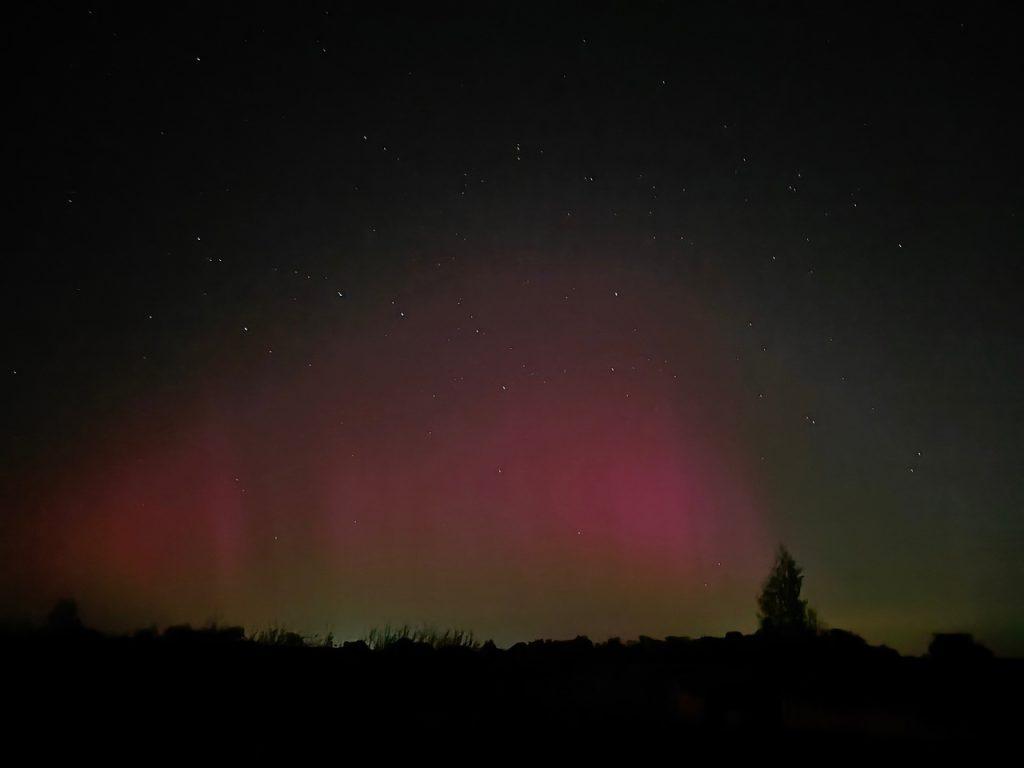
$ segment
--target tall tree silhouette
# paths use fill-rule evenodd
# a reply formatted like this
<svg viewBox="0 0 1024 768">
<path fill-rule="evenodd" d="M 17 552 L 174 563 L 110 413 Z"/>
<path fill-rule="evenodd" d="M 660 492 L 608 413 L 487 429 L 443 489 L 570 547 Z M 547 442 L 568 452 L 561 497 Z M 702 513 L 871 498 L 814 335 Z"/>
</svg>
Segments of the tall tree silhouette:
<svg viewBox="0 0 1024 768">
<path fill-rule="evenodd" d="M 815 630 L 816 621 L 813 611 L 808 612 L 807 601 L 800 598 L 803 580 L 803 570 L 796 562 L 784 545 L 780 545 L 773 568 L 765 582 L 758 600 L 759 613 L 758 618 L 762 631 L 771 633 L 796 634 Z"/>
</svg>

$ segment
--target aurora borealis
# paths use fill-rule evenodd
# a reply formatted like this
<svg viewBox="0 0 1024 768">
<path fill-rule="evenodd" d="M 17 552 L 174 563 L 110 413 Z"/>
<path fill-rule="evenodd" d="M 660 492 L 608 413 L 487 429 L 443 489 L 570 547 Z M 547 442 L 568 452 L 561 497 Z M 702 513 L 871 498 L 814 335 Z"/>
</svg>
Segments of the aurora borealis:
<svg viewBox="0 0 1024 768">
<path fill-rule="evenodd" d="M 655 3 L 629 12 L 615 4 L 584 12 L 351 10 L 236 15 L 186 8 L 162 14 L 111 8 L 22 12 L 16 213 L 6 286 L 0 610 L 38 616 L 59 596 L 75 595 L 88 619 L 103 629 L 213 620 L 354 637 L 387 622 L 467 627 L 502 644 L 538 637 L 718 634 L 755 628 L 754 596 L 781 540 L 806 568 L 807 596 L 826 621 L 903 650 L 921 651 L 932 631 L 970 630 L 1000 652 L 1024 651 L 1020 446 L 1020 251 L 1018 119 L 1001 112 L 1016 79 L 995 22 L 895 10 L 881 32 L 845 5 L 826 11 L 760 8 L 752 15 Z"/>
<path fill-rule="evenodd" d="M 595 630 L 621 634 L 637 621 L 668 633 L 689 589 L 731 595 L 756 576 L 757 556 L 771 546 L 760 519 L 752 457 L 742 452 L 728 363 L 717 359 L 713 336 L 694 310 L 667 301 L 674 294 L 609 266 L 596 278 L 589 272 L 540 273 L 520 265 L 496 274 L 459 277 L 457 264 L 378 314 L 355 322 L 380 331 L 334 332 L 316 343 L 323 351 L 304 366 L 279 365 L 256 320 L 243 334 L 260 372 L 247 386 L 204 387 L 176 406 L 150 403 L 110 431 L 103 450 L 72 472 L 52 508 L 61 534 L 45 548 L 57 553 L 55 577 L 96 589 L 105 604 L 118 596 L 188 618 L 196 608 L 214 617 L 224 606 L 247 605 L 256 617 L 311 625 L 325 609 L 387 620 L 472 621 L 498 634 L 508 620 L 537 632 L 569 632 L 592 612 L 604 614 Z M 646 617 L 630 604 L 638 591 L 652 599 Z M 693 610 L 714 620 L 716 608 L 697 599 Z"/>
</svg>

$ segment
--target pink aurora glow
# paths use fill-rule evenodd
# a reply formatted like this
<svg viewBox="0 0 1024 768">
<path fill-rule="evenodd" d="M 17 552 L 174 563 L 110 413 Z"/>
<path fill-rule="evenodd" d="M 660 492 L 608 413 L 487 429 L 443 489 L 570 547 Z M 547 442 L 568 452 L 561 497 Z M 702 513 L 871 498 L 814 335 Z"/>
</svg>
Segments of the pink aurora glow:
<svg viewBox="0 0 1024 768">
<path fill-rule="evenodd" d="M 304 365 L 285 365 L 272 328 L 249 331 L 254 357 L 182 396 L 131 408 L 70 467 L 57 468 L 64 480 L 45 502 L 49 528 L 40 533 L 33 578 L 56 595 L 72 584 L 88 612 L 110 626 L 215 618 L 254 625 L 277 620 L 305 629 L 354 634 L 382 621 L 456 624 L 505 641 L 536 636 L 689 633 L 747 627 L 752 621 L 751 596 L 770 550 L 727 362 L 717 356 L 713 325 L 694 307 L 619 270 L 600 275 L 565 270 L 560 275 L 476 275 L 453 284 L 412 286 L 405 295 L 366 310 L 347 328 L 310 330 L 317 353 Z"/>
</svg>

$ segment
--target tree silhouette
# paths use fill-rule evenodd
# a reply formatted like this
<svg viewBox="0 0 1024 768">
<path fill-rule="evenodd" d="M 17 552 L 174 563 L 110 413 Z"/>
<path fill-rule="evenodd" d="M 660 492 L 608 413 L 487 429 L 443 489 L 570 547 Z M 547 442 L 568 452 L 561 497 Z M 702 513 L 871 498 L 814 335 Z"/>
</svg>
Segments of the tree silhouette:
<svg viewBox="0 0 1024 768">
<path fill-rule="evenodd" d="M 57 601 L 46 618 L 46 629 L 51 632 L 66 634 L 83 631 L 83 625 L 79 617 L 77 602 L 69 597 Z"/>
<path fill-rule="evenodd" d="M 761 630 L 767 633 L 786 634 L 798 634 L 815 631 L 817 622 L 816 613 L 807 607 L 807 601 L 800 598 L 803 579 L 803 570 L 796 562 L 784 545 L 780 545 L 773 568 L 765 582 L 758 600 L 759 611 L 758 616 Z"/>
</svg>

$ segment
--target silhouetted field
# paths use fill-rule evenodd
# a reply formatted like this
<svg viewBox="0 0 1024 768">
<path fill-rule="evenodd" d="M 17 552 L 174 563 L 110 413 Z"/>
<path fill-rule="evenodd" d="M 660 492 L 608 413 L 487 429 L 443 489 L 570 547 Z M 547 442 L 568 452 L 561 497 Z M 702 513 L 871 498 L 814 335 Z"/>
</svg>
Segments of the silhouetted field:
<svg viewBox="0 0 1024 768">
<path fill-rule="evenodd" d="M 502 649 L 455 632 L 413 637 L 402 631 L 377 632 L 375 649 L 363 641 L 312 645 L 298 635 L 281 630 L 246 638 L 241 628 L 172 628 L 113 638 L 72 624 L 66 627 L 5 632 L 3 639 L 8 701 L 19 702 L 21 712 L 44 713 L 47 721 L 119 723 L 119 727 L 247 723 L 253 727 L 296 728 L 425 725 L 501 728 L 559 725 L 657 728 L 682 735 L 792 736 L 796 738 L 936 742 L 1006 737 L 1020 724 L 1019 690 L 1024 674 L 1022 661 L 995 658 L 964 636 L 940 636 L 927 657 L 906 657 L 841 630 L 790 638 L 730 633 L 724 638 L 642 638 L 636 642 L 536 641 Z"/>
</svg>

